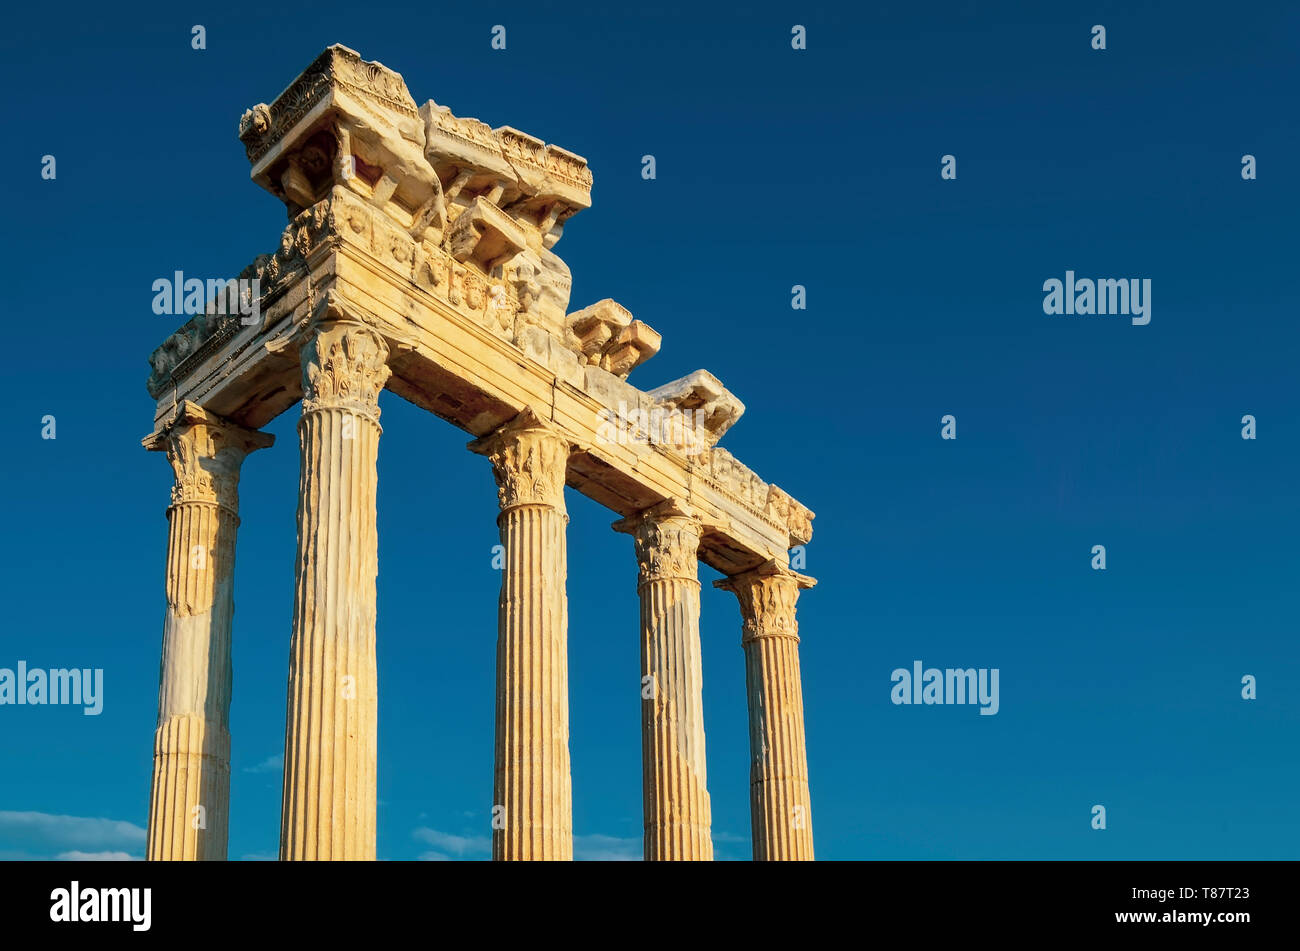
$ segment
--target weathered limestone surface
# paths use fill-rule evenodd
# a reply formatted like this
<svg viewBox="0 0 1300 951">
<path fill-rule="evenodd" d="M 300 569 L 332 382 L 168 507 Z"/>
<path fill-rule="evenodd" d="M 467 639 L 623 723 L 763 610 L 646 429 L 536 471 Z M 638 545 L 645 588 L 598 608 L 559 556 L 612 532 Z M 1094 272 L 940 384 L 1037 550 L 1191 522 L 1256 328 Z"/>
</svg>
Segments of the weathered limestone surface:
<svg viewBox="0 0 1300 951">
<path fill-rule="evenodd" d="M 647 858 L 711 857 L 700 700 L 698 559 L 728 576 L 743 604 L 789 597 L 788 625 L 746 613 L 746 645 L 755 759 L 755 849 L 766 857 L 811 857 L 811 831 L 785 829 L 778 818 L 808 804 L 797 659 L 789 549 L 811 540 L 813 512 L 718 445 L 745 407 L 706 369 L 646 390 L 628 381 L 661 348 L 660 334 L 611 298 L 570 310 L 571 270 L 554 250 L 570 217 L 591 205 L 592 176 L 584 158 L 508 126 L 492 127 L 430 101 L 418 106 L 399 73 L 332 45 L 273 101 L 247 109 L 238 126 L 255 182 L 284 202 L 289 219 L 274 249 L 253 259 L 237 277 L 255 284 L 255 314 L 225 314 L 212 304 L 166 338 L 150 357 L 157 448 L 170 439 L 177 405 L 254 431 L 302 400 L 298 566 L 291 653 L 281 858 L 370 858 L 375 846 L 375 478 L 379 390 L 385 388 L 478 437 L 471 446 L 491 458 L 501 497 L 500 527 L 507 554 L 499 617 L 494 857 L 569 859 L 572 841 L 568 743 L 565 484 L 626 517 L 641 559 L 643 673 L 656 680 L 655 700 L 644 703 Z M 196 708 L 160 723 L 159 747 L 229 767 L 223 717 L 208 716 L 206 699 L 172 706 Z M 223 517 L 197 511 L 173 519 L 182 541 L 225 536 Z M 164 781 L 158 827 L 167 827 L 194 796 L 176 794 L 190 774 Z M 214 589 L 211 642 L 220 650 L 229 615 L 220 586 Z M 168 635 L 190 651 L 200 640 Z M 230 694 L 217 677 L 211 695 Z"/>
<path fill-rule="evenodd" d="M 787 548 L 810 541 L 812 513 L 716 444 L 744 407 L 706 370 L 647 392 L 625 378 L 659 350 L 660 335 L 611 299 L 568 312 L 570 272 L 553 250 L 569 218 L 590 205 L 591 174 L 583 158 L 506 126 L 494 129 L 431 102 L 417 108 L 400 75 L 339 45 L 328 49 L 275 102 L 248 110 L 239 127 L 255 180 L 285 202 L 292 217 L 274 253 L 258 256 L 240 276 L 261 281 L 260 321 L 255 327 L 207 313 L 194 318 L 153 352 L 150 388 L 162 414 L 174 399 L 192 399 L 249 427 L 259 427 L 293 405 L 300 395 L 297 359 L 307 328 L 328 305 L 362 316 L 402 350 L 392 359 L 389 389 L 479 437 L 494 431 L 528 406 L 545 406 L 576 449 L 565 474 L 568 484 L 626 517 L 671 497 L 686 500 L 707 520 L 700 558 L 727 575 L 773 560 L 788 562 Z M 601 422 L 614 412 L 651 413 L 692 409 L 700 430 L 679 440 L 624 442 L 608 440 Z"/>
<path fill-rule="evenodd" d="M 377 680 L 375 642 L 377 553 L 376 510 L 376 459 L 380 433 L 378 395 L 388 376 L 386 342 L 367 327 L 346 321 L 331 321 L 319 326 L 302 352 L 303 414 L 298 426 L 301 451 L 296 590 L 290 658 L 280 856 L 282 860 L 374 859 L 376 844 Z"/>
<path fill-rule="evenodd" d="M 499 431 L 471 444 L 473 450 L 489 457 L 497 484 L 501 512 L 498 521 L 505 558 L 499 607 L 494 795 L 493 858 L 499 860 L 571 860 L 573 853 L 567 662 L 566 529 L 568 519 L 563 498 L 565 468 L 570 448 L 566 438 L 530 409 Z"/>
<path fill-rule="evenodd" d="M 714 586 L 735 592 L 742 609 L 751 748 L 751 819 L 754 860 L 810 860 L 814 858 L 801 680 L 799 668 L 796 606 L 799 590 L 815 586 L 815 580 L 773 563 L 752 571 L 716 581 Z"/>
<path fill-rule="evenodd" d="M 689 509 L 670 500 L 638 516 L 614 523 L 617 530 L 633 533 L 639 569 L 641 636 L 644 856 L 646 860 L 712 860 L 710 801 L 707 791 L 699 620 L 700 600 L 697 561 L 702 525 Z"/>
<path fill-rule="evenodd" d="M 242 462 L 249 452 L 271 445 L 274 437 L 232 424 L 191 403 L 183 403 L 162 432 L 143 441 L 147 449 L 165 451 L 176 476 L 168 513 L 169 528 L 166 574 L 166 608 L 146 852 L 148 860 L 222 860 L 226 858 L 229 812 L 231 665 L 231 629 L 233 614 L 233 570 L 238 503 L 237 486 Z"/>
</svg>

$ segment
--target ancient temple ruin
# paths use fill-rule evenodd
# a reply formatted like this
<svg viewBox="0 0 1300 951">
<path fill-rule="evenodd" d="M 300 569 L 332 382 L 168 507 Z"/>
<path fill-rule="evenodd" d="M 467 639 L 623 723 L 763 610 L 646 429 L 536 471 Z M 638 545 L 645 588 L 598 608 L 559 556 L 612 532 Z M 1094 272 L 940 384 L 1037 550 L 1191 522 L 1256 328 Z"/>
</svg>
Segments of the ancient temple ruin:
<svg viewBox="0 0 1300 951">
<path fill-rule="evenodd" d="M 592 177 L 584 158 L 512 128 L 459 117 L 432 101 L 417 107 L 400 75 L 339 45 L 326 50 L 272 102 L 248 109 L 238 127 L 255 182 L 284 202 L 290 219 L 276 247 L 238 275 L 256 290 L 250 308 L 207 306 L 154 351 L 148 389 L 158 406 L 146 448 L 165 451 L 176 475 L 168 514 L 167 601 L 147 850 L 149 859 L 225 859 L 228 833 L 232 595 L 239 471 L 244 456 L 273 442 L 259 427 L 299 405 L 300 476 L 296 585 L 291 636 L 280 859 L 374 859 L 376 843 L 376 461 L 380 438 L 378 394 L 384 388 L 467 431 L 470 450 L 488 457 L 498 488 L 500 534 L 505 553 L 499 611 L 492 852 L 496 859 L 570 859 L 572 854 L 567 675 L 566 484 L 617 513 L 616 529 L 631 535 L 639 574 L 646 859 L 712 859 L 701 696 L 698 560 L 718 570 L 740 603 L 749 705 L 753 850 L 755 859 L 813 858 L 795 605 L 799 592 L 816 582 L 790 569 L 789 549 L 810 541 L 812 512 L 717 445 L 744 410 L 741 402 L 707 371 L 646 390 L 627 379 L 659 350 L 660 335 L 611 299 L 570 310 L 570 270 L 554 249 L 569 218 L 590 205 Z"/>
</svg>

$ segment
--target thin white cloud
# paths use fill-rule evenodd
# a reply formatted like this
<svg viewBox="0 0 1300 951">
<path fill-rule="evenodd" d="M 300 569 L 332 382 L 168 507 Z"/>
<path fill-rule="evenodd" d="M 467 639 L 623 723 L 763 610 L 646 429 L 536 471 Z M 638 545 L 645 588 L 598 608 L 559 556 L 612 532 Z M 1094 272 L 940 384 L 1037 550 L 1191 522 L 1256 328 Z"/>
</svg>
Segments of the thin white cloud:
<svg viewBox="0 0 1300 951">
<path fill-rule="evenodd" d="M 274 773 L 283 771 L 283 753 L 271 756 L 254 766 L 244 768 L 242 772 L 249 773 Z"/>
<path fill-rule="evenodd" d="M 87 852 L 74 850 L 60 853 L 54 857 L 56 861 L 135 861 L 140 859 L 125 852 L 117 851 Z"/>
<path fill-rule="evenodd" d="M 574 859 L 592 861 L 640 861 L 643 857 L 643 838 L 622 838 L 597 834 L 590 835 L 577 835 L 573 836 Z"/>
<path fill-rule="evenodd" d="M 129 822 L 104 818 L 83 817 L 35 812 L 0 811 L 0 849 L 13 849 L 50 854 L 65 852 L 95 852 L 135 850 L 143 847 L 146 837 L 146 829 Z"/>
<path fill-rule="evenodd" d="M 486 836 L 460 836 L 446 833 L 427 827 L 419 827 L 412 831 L 413 838 L 435 847 L 439 852 L 427 853 L 436 855 L 449 853 L 456 856 L 467 857 L 490 853 L 491 849 L 491 838 Z"/>
<path fill-rule="evenodd" d="M 462 859 L 480 859 L 489 857 L 491 852 L 491 838 L 487 836 L 467 836 L 450 834 L 425 826 L 412 830 L 413 838 L 434 847 L 418 855 L 420 861 L 444 861 Z M 607 835 L 594 834 L 573 836 L 574 856 L 575 860 L 602 861 L 640 861 L 643 856 L 643 843 L 641 838 L 621 838 Z"/>
</svg>

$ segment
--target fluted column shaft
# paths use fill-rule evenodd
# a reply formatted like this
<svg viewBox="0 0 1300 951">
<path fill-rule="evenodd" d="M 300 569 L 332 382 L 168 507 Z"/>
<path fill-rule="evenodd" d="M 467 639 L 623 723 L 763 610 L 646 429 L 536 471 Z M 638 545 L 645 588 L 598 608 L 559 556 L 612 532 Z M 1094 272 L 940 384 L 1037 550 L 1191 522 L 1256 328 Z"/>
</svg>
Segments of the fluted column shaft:
<svg viewBox="0 0 1300 951">
<path fill-rule="evenodd" d="M 634 535 L 639 571 L 641 638 L 644 853 L 645 860 L 712 860 L 711 809 L 707 789 L 699 619 L 700 603 L 697 556 L 701 533 L 701 523 L 679 504 L 672 501 L 615 524 L 615 528 Z"/>
<path fill-rule="evenodd" d="M 144 441 L 145 447 L 166 452 L 175 475 L 170 507 L 166 575 L 166 612 L 160 669 L 159 700 L 146 846 L 148 860 L 225 860 L 227 851 L 229 811 L 231 664 L 231 627 L 233 615 L 233 568 L 237 525 L 237 485 L 242 461 L 250 451 L 272 444 L 272 436 L 247 430 L 186 401 L 166 427 Z"/>
<path fill-rule="evenodd" d="M 388 347 L 380 336 L 357 323 L 332 321 L 318 325 L 302 352 L 304 411 L 298 427 L 301 453 L 296 581 L 289 674 L 280 856 L 282 860 L 374 860 L 376 843 L 377 679 L 375 643 L 377 554 L 376 507 L 377 453 L 380 434 L 378 396 L 390 372 L 386 364 Z"/>
<path fill-rule="evenodd" d="M 751 819 L 753 860 L 810 860 L 814 857 L 795 603 L 800 589 L 812 587 L 816 581 L 770 562 L 763 567 L 715 582 L 715 586 L 735 592 L 740 602 L 743 619 L 742 645 L 745 653 L 751 753 Z"/>
<path fill-rule="evenodd" d="M 492 852 L 495 860 L 571 860 L 573 855 L 567 671 L 566 516 L 563 493 L 569 445 L 562 435 L 529 409 L 496 432 L 470 445 L 491 460 L 501 507 L 498 523 L 505 556 L 498 615 L 497 679 Z"/>
</svg>

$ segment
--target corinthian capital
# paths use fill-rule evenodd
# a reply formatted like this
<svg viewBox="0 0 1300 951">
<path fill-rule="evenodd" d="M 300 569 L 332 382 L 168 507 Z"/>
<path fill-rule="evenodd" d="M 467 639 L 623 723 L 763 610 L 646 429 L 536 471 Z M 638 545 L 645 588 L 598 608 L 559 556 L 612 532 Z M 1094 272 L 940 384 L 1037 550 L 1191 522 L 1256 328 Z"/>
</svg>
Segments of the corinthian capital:
<svg viewBox="0 0 1300 951">
<path fill-rule="evenodd" d="M 346 321 L 329 321 L 321 324 L 303 348 L 301 356 L 304 412 L 330 408 L 346 409 L 377 422 L 379 417 L 378 397 L 391 372 L 387 364 L 389 348 L 382 336 L 364 325 Z"/>
<path fill-rule="evenodd" d="M 567 438 L 551 424 L 543 421 L 531 407 L 526 407 L 514 419 L 494 432 L 469 444 L 470 450 L 488 457 L 492 464 L 501 510 L 525 504 L 547 505 L 564 513 L 563 491 L 570 446 Z"/>
<path fill-rule="evenodd" d="M 171 495 L 172 505 L 188 502 L 209 502 L 218 504 L 233 513 L 237 511 L 237 485 L 242 462 L 248 453 L 271 445 L 275 441 L 273 435 L 245 428 L 208 411 L 193 401 L 184 401 L 156 432 L 143 440 L 144 448 L 154 451 L 165 451 L 176 476 Z"/>
<path fill-rule="evenodd" d="M 670 499 L 644 511 L 614 523 L 614 530 L 632 534 L 635 540 L 640 583 L 662 580 L 677 580 L 698 581 L 697 555 L 702 532 L 701 522 L 690 508 L 676 500 Z"/>
<path fill-rule="evenodd" d="M 815 579 L 795 572 L 774 561 L 770 561 L 754 569 L 714 581 L 714 587 L 735 593 L 741 605 L 744 633 L 742 641 L 746 643 L 760 637 L 789 637 L 797 640 L 796 604 L 800 590 L 811 588 L 817 583 Z"/>
</svg>

